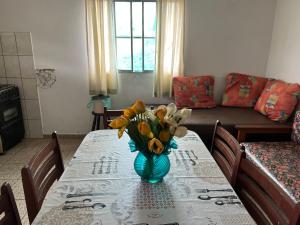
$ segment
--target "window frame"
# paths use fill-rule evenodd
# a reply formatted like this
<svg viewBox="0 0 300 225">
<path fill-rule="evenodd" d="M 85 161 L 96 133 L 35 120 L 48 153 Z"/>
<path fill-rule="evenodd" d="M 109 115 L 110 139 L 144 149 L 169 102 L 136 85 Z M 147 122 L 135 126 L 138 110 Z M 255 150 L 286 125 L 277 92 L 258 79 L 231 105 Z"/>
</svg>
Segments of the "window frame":
<svg viewBox="0 0 300 225">
<path fill-rule="evenodd" d="M 126 39 L 126 38 L 130 39 L 131 43 L 131 70 L 127 70 L 117 69 L 119 73 L 135 73 L 139 74 L 146 73 L 152 73 L 155 71 L 155 67 L 153 70 L 146 70 L 144 69 L 145 65 L 144 48 L 144 40 L 147 39 L 154 39 L 156 44 L 157 31 L 156 33 L 155 31 L 155 36 L 153 37 L 145 37 L 144 32 L 144 2 L 153 2 L 157 3 L 157 1 L 155 0 L 114 0 L 114 14 L 116 13 L 115 4 L 117 2 L 129 2 L 130 4 L 130 36 L 117 36 L 116 25 L 116 20 L 114 20 L 114 25 L 115 39 L 116 43 L 118 38 L 122 38 Z M 142 36 L 133 36 L 133 22 L 132 3 L 135 2 L 141 2 L 142 4 Z M 133 68 L 133 40 L 134 38 L 138 39 L 139 37 L 142 41 L 142 71 L 134 71 Z M 116 49 L 118 52 L 117 48 L 117 44 Z M 156 50 L 155 53 L 156 55 Z"/>
</svg>

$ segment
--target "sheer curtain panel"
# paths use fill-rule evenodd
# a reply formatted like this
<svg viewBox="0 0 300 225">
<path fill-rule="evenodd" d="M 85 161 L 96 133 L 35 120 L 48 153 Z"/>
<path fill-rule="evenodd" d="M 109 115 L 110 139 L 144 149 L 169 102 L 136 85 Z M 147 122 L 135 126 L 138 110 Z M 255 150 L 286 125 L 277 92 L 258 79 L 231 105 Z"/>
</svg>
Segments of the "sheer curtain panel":
<svg viewBox="0 0 300 225">
<path fill-rule="evenodd" d="M 116 51 L 114 33 L 114 15 L 113 0 L 86 0 L 86 12 L 87 34 L 87 49 L 88 55 L 89 77 L 89 84 L 90 94 L 95 95 L 102 94 L 106 95 L 116 93 L 118 88 L 118 83 L 116 65 Z"/>
<path fill-rule="evenodd" d="M 157 0 L 157 30 L 156 53 L 156 68 L 155 75 L 154 92 L 154 96 L 158 97 L 167 96 L 172 97 L 172 81 L 173 77 L 180 76 L 184 76 L 183 50 L 184 40 L 184 14 L 185 0 Z"/>
</svg>

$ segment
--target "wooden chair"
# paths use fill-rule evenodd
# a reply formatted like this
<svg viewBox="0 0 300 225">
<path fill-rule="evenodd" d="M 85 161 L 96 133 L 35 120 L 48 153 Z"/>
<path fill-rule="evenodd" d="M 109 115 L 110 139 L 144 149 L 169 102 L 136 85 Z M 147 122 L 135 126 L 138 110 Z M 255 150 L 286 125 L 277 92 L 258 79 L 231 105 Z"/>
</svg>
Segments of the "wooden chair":
<svg viewBox="0 0 300 225">
<path fill-rule="evenodd" d="M 2 185 L 1 189 L 0 204 L 0 225 L 21 225 L 21 222 L 18 210 L 16 204 L 14 196 L 10 185 L 8 185 L 10 184 L 6 182 Z"/>
<path fill-rule="evenodd" d="M 123 110 L 108 110 L 105 106 L 104 110 L 104 114 L 103 121 L 104 119 L 103 125 L 104 123 L 104 129 L 110 129 L 109 124 L 112 120 L 113 119 L 122 115 L 123 115 Z"/>
<path fill-rule="evenodd" d="M 300 225 L 300 203 L 296 203 L 265 173 L 248 159 L 246 157 L 246 153 L 243 151 L 241 161 L 239 167 L 237 179 L 237 186 L 236 190 L 240 198 L 252 217 L 254 218 L 259 225 L 267 225 L 276 224 L 285 225 Z"/>
<path fill-rule="evenodd" d="M 226 129 L 222 127 L 220 122 L 216 121 L 215 129 L 214 130 L 212 143 L 210 152 L 215 160 L 218 164 L 224 174 L 232 186 L 234 187 L 236 183 L 237 175 L 239 164 L 241 159 L 242 151 L 244 151 L 237 141 Z"/>
<path fill-rule="evenodd" d="M 31 224 L 39 211 L 41 207 L 45 197 L 48 191 L 54 182 L 54 181 L 59 179 L 62 174 L 64 170 L 64 167 L 57 136 L 55 131 L 52 135 L 52 141 L 48 144 L 32 158 L 26 166 L 22 168 L 22 178 L 25 197 L 28 214 L 29 221 Z"/>
</svg>

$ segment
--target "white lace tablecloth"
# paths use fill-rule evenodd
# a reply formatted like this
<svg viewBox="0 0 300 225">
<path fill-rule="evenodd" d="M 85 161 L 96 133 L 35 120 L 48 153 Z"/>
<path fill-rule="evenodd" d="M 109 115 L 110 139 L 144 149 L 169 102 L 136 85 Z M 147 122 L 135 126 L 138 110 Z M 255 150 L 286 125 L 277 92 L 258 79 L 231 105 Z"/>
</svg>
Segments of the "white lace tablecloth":
<svg viewBox="0 0 300 225">
<path fill-rule="evenodd" d="M 197 134 L 191 131 L 184 138 L 176 139 L 179 148 L 170 154 L 171 168 L 169 174 L 164 178 L 163 182 L 155 184 L 149 184 L 142 181 L 134 171 L 133 163 L 137 153 L 131 153 L 128 144 L 129 139 L 128 135 L 118 140 L 116 130 L 102 130 L 89 133 L 84 139 L 61 178 L 49 192 L 40 212 L 32 225 L 139 225 L 196 225 L 200 224 L 211 225 L 230 225 L 255 224 L 218 167 L 205 146 Z M 211 198 L 204 201 L 199 198 Z"/>
</svg>

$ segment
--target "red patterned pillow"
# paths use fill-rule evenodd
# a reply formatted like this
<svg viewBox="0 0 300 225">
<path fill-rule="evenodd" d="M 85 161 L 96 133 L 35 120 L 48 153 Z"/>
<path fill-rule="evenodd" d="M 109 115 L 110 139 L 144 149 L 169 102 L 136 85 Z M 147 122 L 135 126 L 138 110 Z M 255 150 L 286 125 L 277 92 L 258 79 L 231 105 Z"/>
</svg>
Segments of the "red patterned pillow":
<svg viewBox="0 0 300 225">
<path fill-rule="evenodd" d="M 287 83 L 283 81 L 277 80 L 270 80 L 266 85 L 264 90 L 261 95 L 255 106 L 255 110 L 267 116 L 272 120 L 282 122 L 286 121 L 292 113 L 297 103 L 298 98 L 300 95 L 300 85 L 295 83 L 296 84 Z"/>
<path fill-rule="evenodd" d="M 214 99 L 214 76 L 186 76 L 184 77 L 177 77 L 173 78 L 173 87 L 175 100 L 175 104 L 179 107 L 200 108 L 212 108 L 216 106 Z"/>
<path fill-rule="evenodd" d="M 253 107 L 263 90 L 268 80 L 267 78 L 260 77 L 242 74 L 236 73 L 229 73 L 226 79 L 226 84 L 225 93 L 223 94 L 222 105 L 225 106 L 248 107 Z"/>
<path fill-rule="evenodd" d="M 295 117 L 293 125 L 292 139 L 295 143 L 300 144 L 300 111 L 297 111 L 295 115 Z"/>
</svg>

